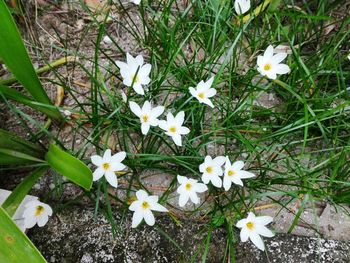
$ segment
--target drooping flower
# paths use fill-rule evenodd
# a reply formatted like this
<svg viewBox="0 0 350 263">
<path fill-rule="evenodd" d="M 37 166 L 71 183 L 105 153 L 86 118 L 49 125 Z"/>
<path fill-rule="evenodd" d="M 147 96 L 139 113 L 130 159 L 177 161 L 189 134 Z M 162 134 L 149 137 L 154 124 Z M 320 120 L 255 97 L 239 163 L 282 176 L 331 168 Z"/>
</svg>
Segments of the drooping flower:
<svg viewBox="0 0 350 263">
<path fill-rule="evenodd" d="M 40 227 L 44 226 L 48 221 L 49 216 L 53 215 L 52 214 L 52 210 L 50 206 L 37 200 L 34 200 L 29 202 L 25 205 L 25 209 L 23 213 L 24 223 L 24 227 L 27 228 L 31 228 L 36 224 Z"/>
<path fill-rule="evenodd" d="M 140 118 L 142 134 L 146 135 L 148 132 L 150 128 L 150 126 L 158 126 L 159 121 L 158 118 L 164 111 L 164 107 L 162 106 L 158 106 L 154 108 L 152 108 L 151 104 L 149 101 L 145 101 L 141 109 L 137 103 L 130 101 L 129 105 L 131 110 L 136 116 Z"/>
<path fill-rule="evenodd" d="M 274 49 L 272 45 L 269 45 L 262 56 L 258 56 L 257 61 L 258 68 L 257 69 L 261 75 L 266 76 L 270 79 L 275 79 L 277 78 L 277 74 L 285 74 L 290 72 L 290 69 L 288 65 L 280 63 L 287 57 L 287 53 L 278 53 L 274 55 Z"/>
<path fill-rule="evenodd" d="M 251 178 L 255 176 L 254 174 L 243 170 L 241 169 L 245 166 L 243 161 L 237 161 L 232 164 L 231 163 L 228 157 L 226 157 L 225 168 L 223 183 L 223 185 L 226 192 L 230 189 L 232 183 L 242 186 L 243 186 L 243 184 L 242 179 Z"/>
<path fill-rule="evenodd" d="M 131 85 L 137 94 L 144 95 L 144 91 L 143 86 L 149 84 L 151 80 L 149 77 L 150 72 L 152 67 L 151 64 L 147 64 L 143 65 L 144 61 L 142 55 L 139 55 L 135 58 L 128 53 L 127 54 L 127 59 L 126 63 L 121 61 L 116 61 L 116 65 L 120 68 L 120 72 L 123 78 L 123 82 L 126 86 L 131 87 Z"/>
<path fill-rule="evenodd" d="M 185 135 L 189 133 L 191 131 L 186 127 L 182 126 L 184 119 L 185 115 L 183 110 L 174 117 L 172 113 L 169 112 L 167 115 L 167 121 L 163 120 L 159 121 L 159 127 L 164 130 L 166 131 L 165 134 L 171 137 L 176 145 L 181 146 L 182 146 L 182 142 L 181 135 Z"/>
<path fill-rule="evenodd" d="M 132 220 L 132 228 L 134 228 L 138 226 L 141 222 L 144 219 L 147 224 L 151 226 L 155 225 L 155 219 L 152 210 L 155 211 L 164 212 L 168 212 L 168 210 L 163 206 L 158 203 L 158 196 L 149 196 L 146 191 L 142 190 L 137 190 L 136 195 L 137 200 L 132 202 L 130 206 L 129 205 L 129 210 L 133 211 L 134 212 Z"/>
<path fill-rule="evenodd" d="M 234 3 L 234 7 L 237 14 L 240 15 L 245 13 L 248 12 L 251 6 L 250 0 L 236 0 Z"/>
<path fill-rule="evenodd" d="M 104 175 L 106 179 L 109 184 L 114 187 L 117 188 L 118 184 L 117 176 L 116 176 L 115 172 L 120 171 L 126 168 L 125 164 L 120 163 L 126 158 L 126 153 L 124 152 L 120 152 L 112 156 L 111 154 L 111 150 L 107 149 L 104 153 L 103 157 L 96 155 L 91 156 L 91 160 L 93 164 L 97 166 L 97 169 L 94 171 L 93 176 L 93 181 L 97 181 L 98 180 Z"/>
<path fill-rule="evenodd" d="M 249 211 L 248 216 L 248 217 L 237 222 L 236 227 L 241 228 L 240 237 L 240 238 L 242 242 L 246 242 L 249 238 L 253 243 L 256 247 L 263 251 L 264 251 L 265 247 L 262 238 L 259 236 L 271 237 L 275 236 L 271 230 L 270 230 L 265 226 L 273 221 L 273 218 L 269 216 L 255 216 L 255 214 Z"/>
<path fill-rule="evenodd" d="M 204 103 L 210 106 L 210 107 L 214 108 L 214 106 L 210 99 L 211 97 L 215 96 L 216 93 L 216 89 L 212 88 L 211 87 L 212 84 L 214 79 L 214 76 L 205 82 L 203 80 L 198 83 L 196 87 L 197 88 L 189 87 L 189 91 L 193 97 L 195 97 L 200 103 Z"/>
<path fill-rule="evenodd" d="M 177 189 L 177 193 L 180 195 L 179 198 L 179 206 L 181 207 L 185 206 L 189 199 L 195 204 L 198 204 L 200 200 L 198 196 L 197 197 L 197 193 L 201 193 L 206 191 L 208 189 L 206 185 L 201 183 L 198 183 L 198 180 L 192 179 L 183 176 L 177 175 L 177 180 L 180 185 Z"/>
<path fill-rule="evenodd" d="M 216 187 L 220 188 L 222 185 L 222 181 L 220 177 L 221 176 L 223 175 L 222 165 L 225 163 L 226 159 L 224 156 L 219 156 L 213 159 L 212 158 L 210 155 L 206 156 L 204 161 L 199 167 L 199 169 L 202 174 L 202 180 L 206 185 L 210 182 Z"/>
</svg>

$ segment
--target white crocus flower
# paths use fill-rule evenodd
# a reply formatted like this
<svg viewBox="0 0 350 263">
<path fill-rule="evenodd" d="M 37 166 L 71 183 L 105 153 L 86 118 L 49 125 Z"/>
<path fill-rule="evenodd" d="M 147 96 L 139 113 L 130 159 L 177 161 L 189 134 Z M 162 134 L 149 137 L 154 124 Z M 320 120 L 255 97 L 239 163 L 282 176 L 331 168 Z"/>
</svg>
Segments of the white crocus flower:
<svg viewBox="0 0 350 263">
<path fill-rule="evenodd" d="M 200 103 L 204 103 L 208 105 L 213 108 L 214 108 L 214 106 L 210 99 L 208 99 L 216 95 L 216 89 L 212 88 L 211 87 L 212 84 L 214 79 L 214 76 L 205 82 L 203 80 L 201 81 L 197 84 L 196 88 L 190 87 L 189 86 L 189 91 L 193 97 L 195 97 Z"/>
<path fill-rule="evenodd" d="M 222 166 L 225 163 L 226 159 L 224 156 L 219 156 L 213 159 L 212 160 L 211 156 L 206 156 L 204 162 L 199 167 L 199 169 L 202 174 L 202 180 L 206 185 L 210 182 L 216 187 L 220 188 L 222 185 L 222 181 L 220 177 L 223 173 Z"/>
<path fill-rule="evenodd" d="M 185 115 L 183 110 L 174 117 L 172 113 L 169 112 L 167 115 L 167 121 L 163 120 L 159 121 L 159 127 L 164 130 L 166 131 L 165 134 L 171 137 L 176 145 L 181 146 L 182 146 L 182 144 L 181 135 L 185 135 L 189 133 L 190 132 L 189 128 L 182 126 L 184 119 Z"/>
<path fill-rule="evenodd" d="M 152 210 L 155 211 L 164 212 L 168 212 L 168 210 L 163 206 L 158 203 L 158 196 L 149 196 L 146 191 L 142 190 L 138 190 L 136 193 L 137 200 L 131 203 L 130 207 L 129 205 L 129 210 L 134 211 L 133 217 L 132 220 L 132 228 L 134 228 L 138 226 L 141 222 L 144 219 L 147 224 L 151 226 L 155 225 L 155 219 Z"/>
<path fill-rule="evenodd" d="M 177 189 L 177 192 L 180 196 L 179 197 L 179 206 L 181 207 L 185 206 L 189 199 L 195 204 L 199 204 L 200 199 L 197 195 L 197 193 L 201 193 L 206 191 L 208 189 L 206 185 L 201 183 L 198 183 L 198 180 L 192 179 L 183 176 L 177 175 L 177 180 L 180 185 Z"/>
<path fill-rule="evenodd" d="M 151 64 L 147 64 L 143 65 L 144 61 L 142 55 L 139 55 L 135 58 L 128 53 L 127 54 L 127 59 L 126 63 L 121 61 L 116 61 L 116 65 L 120 68 L 120 72 L 123 78 L 123 82 L 126 86 L 131 87 L 131 85 L 137 94 L 144 95 L 144 90 L 142 86 L 149 84 L 151 80 L 149 76 L 151 69 Z"/>
<path fill-rule="evenodd" d="M 142 108 L 136 103 L 132 101 L 130 101 L 129 105 L 131 110 L 136 116 L 140 118 L 142 134 L 146 135 L 148 132 L 150 128 L 150 126 L 158 126 L 159 121 L 158 118 L 164 111 L 164 107 L 162 106 L 158 106 L 154 108 L 152 108 L 151 104 L 149 101 L 145 101 L 145 102 L 142 107 Z"/>
<path fill-rule="evenodd" d="M 272 45 L 269 45 L 262 56 L 258 56 L 257 61 L 258 68 L 257 69 L 260 73 L 261 75 L 266 76 L 270 79 L 275 79 L 277 78 L 277 74 L 285 74 L 290 72 L 290 69 L 288 65 L 279 63 L 281 62 L 287 57 L 287 53 L 278 53 L 274 55 L 274 49 Z"/>
<path fill-rule="evenodd" d="M 50 206 L 37 200 L 34 200 L 29 202 L 25 205 L 25 209 L 23 213 L 24 223 L 24 227 L 27 228 L 31 228 L 36 224 L 40 227 L 44 226 L 48 221 L 49 216 L 53 215 L 52 214 L 52 210 Z"/>
<path fill-rule="evenodd" d="M 112 156 L 111 154 L 111 150 L 107 149 L 104 154 L 103 157 L 96 155 L 91 156 L 91 159 L 92 163 L 98 167 L 94 172 L 93 175 L 93 181 L 97 181 L 98 180 L 104 175 L 108 183 L 112 186 L 116 188 L 118 185 L 117 177 L 115 173 L 115 172 L 123 170 L 126 166 L 125 165 L 121 163 L 125 158 L 126 157 L 126 153 L 124 152 L 120 152 Z"/>
<path fill-rule="evenodd" d="M 250 0 L 236 0 L 234 3 L 234 7 L 237 14 L 240 15 L 245 13 L 249 11 L 250 7 L 251 7 Z"/>
<path fill-rule="evenodd" d="M 254 174 L 243 170 L 241 169 L 245 166 L 243 161 L 237 161 L 232 164 L 231 163 L 228 157 L 226 157 L 225 170 L 224 174 L 223 185 L 226 192 L 230 189 L 232 183 L 242 186 L 243 186 L 243 184 L 242 179 L 251 178 L 255 176 Z"/>
<path fill-rule="evenodd" d="M 253 243 L 253 244 L 261 250 L 264 251 L 265 247 L 262 238 L 259 236 L 271 237 L 275 236 L 271 230 L 270 230 L 265 226 L 273 221 L 273 218 L 269 216 L 255 216 L 253 212 L 248 212 L 248 217 L 237 222 L 236 227 L 241 228 L 240 237 L 240 238 L 242 242 L 246 242 L 249 238 Z"/>
</svg>

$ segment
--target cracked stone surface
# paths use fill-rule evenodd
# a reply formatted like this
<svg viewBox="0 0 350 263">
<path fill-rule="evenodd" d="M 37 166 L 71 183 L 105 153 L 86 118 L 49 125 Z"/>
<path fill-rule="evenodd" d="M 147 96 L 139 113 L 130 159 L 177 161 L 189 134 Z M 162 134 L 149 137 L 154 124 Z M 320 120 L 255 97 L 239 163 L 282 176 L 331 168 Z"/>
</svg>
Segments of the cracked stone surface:
<svg viewBox="0 0 350 263">
<path fill-rule="evenodd" d="M 67 263 L 72 262 L 90 263 L 111 262 L 131 262 L 135 263 L 142 262 L 190 262 L 191 258 L 196 262 L 200 261 L 203 254 L 203 246 L 208 234 L 208 228 L 204 224 L 192 221 L 182 220 L 181 225 L 177 225 L 169 217 L 158 215 L 156 220 L 157 224 L 154 228 L 142 224 L 137 230 L 130 227 L 131 219 L 129 214 L 126 218 L 119 214 L 114 215 L 117 232 L 113 238 L 111 226 L 103 216 L 98 216 L 94 220 L 94 207 L 80 207 L 74 206 L 60 212 L 53 216 L 45 227 L 33 229 L 27 234 L 49 262 Z M 278 234 L 273 238 L 265 240 L 266 252 L 259 251 L 249 242 L 236 244 L 236 261 L 240 263 L 263 263 L 272 262 L 295 263 L 312 263 L 316 262 L 327 263 L 341 263 L 350 262 L 350 243 L 311 237 L 305 237 L 283 234 Z M 211 242 L 208 251 L 207 262 L 220 262 L 224 260 L 226 244 L 226 234 L 224 229 L 217 229 L 212 232 Z"/>
</svg>

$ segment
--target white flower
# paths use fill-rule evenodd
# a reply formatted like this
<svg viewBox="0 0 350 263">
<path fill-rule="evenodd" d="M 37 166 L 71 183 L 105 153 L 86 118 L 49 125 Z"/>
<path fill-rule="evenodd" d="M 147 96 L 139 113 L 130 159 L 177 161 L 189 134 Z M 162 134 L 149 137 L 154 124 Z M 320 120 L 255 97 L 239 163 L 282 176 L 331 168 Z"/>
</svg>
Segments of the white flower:
<svg viewBox="0 0 350 263">
<path fill-rule="evenodd" d="M 29 202 L 25 205 L 25 209 L 23 213 L 24 223 L 24 227 L 27 228 L 32 228 L 36 223 L 40 227 L 44 226 L 48 221 L 48 217 L 52 215 L 52 210 L 50 206 L 37 200 L 34 200 Z"/>
<path fill-rule="evenodd" d="M 110 37 L 106 35 L 107 36 L 104 36 L 102 41 L 104 41 L 102 42 L 108 45 L 112 44 L 113 43 Z"/>
<path fill-rule="evenodd" d="M 148 132 L 150 128 L 150 126 L 158 126 L 159 121 L 158 118 L 164 111 L 164 107 L 162 106 L 158 106 L 152 109 L 151 104 L 149 101 L 145 101 L 145 102 L 142 107 L 142 110 L 140 107 L 136 102 L 130 101 L 129 105 L 131 110 L 136 116 L 140 118 L 142 134 L 146 135 Z"/>
<path fill-rule="evenodd" d="M 198 183 L 198 180 L 191 179 L 183 176 L 177 175 L 177 180 L 180 185 L 177 189 L 177 193 L 180 195 L 179 198 L 179 206 L 181 207 L 185 206 L 189 199 L 195 204 L 198 204 L 200 200 L 198 196 L 197 197 L 197 193 L 201 193 L 206 191 L 208 189 L 206 185 L 201 183 Z"/>
<path fill-rule="evenodd" d="M 273 221 L 273 218 L 269 216 L 255 216 L 253 212 L 248 212 L 248 217 L 237 222 L 236 227 L 241 228 L 240 237 L 242 242 L 246 242 L 249 238 L 253 243 L 253 244 L 261 250 L 265 249 L 263 241 L 260 235 L 267 237 L 273 237 L 274 235 L 271 230 L 270 230 L 265 226 Z"/>
<path fill-rule="evenodd" d="M 224 174 L 223 185 L 226 192 L 230 189 L 232 183 L 242 186 L 243 186 L 243 183 L 241 179 L 250 178 L 256 176 L 252 173 L 242 170 L 244 166 L 244 162 L 242 161 L 237 161 L 232 164 L 231 163 L 228 157 L 226 157 L 225 170 Z"/>
<path fill-rule="evenodd" d="M 213 159 L 209 155 L 205 157 L 204 163 L 202 163 L 199 167 L 199 169 L 202 174 L 202 181 L 206 184 L 207 184 L 211 181 L 214 186 L 218 187 L 218 188 L 222 186 L 222 181 L 220 177 L 218 176 L 222 176 L 223 173 L 222 166 L 225 162 L 225 160 L 226 160 L 224 156 L 219 156 Z"/>
<path fill-rule="evenodd" d="M 133 228 L 137 227 L 141 222 L 143 218 L 147 224 L 151 226 L 155 225 L 155 219 L 153 214 L 152 211 L 167 212 L 168 210 L 163 206 L 158 203 L 158 196 L 149 196 L 146 191 L 142 190 L 138 190 L 136 193 L 137 200 L 131 203 L 130 207 L 129 205 L 129 210 L 134 211 L 133 217 L 132 220 L 132 228 Z"/>
<path fill-rule="evenodd" d="M 216 89 L 212 88 L 211 87 L 212 84 L 214 79 L 214 76 L 205 82 L 203 80 L 198 83 L 196 87 L 197 88 L 189 87 L 189 91 L 193 97 L 195 97 L 200 103 L 204 103 L 208 105 L 213 108 L 214 108 L 214 106 L 212 102 L 208 99 L 216 95 Z"/>
<path fill-rule="evenodd" d="M 234 3 L 234 7 L 237 14 L 240 15 L 246 13 L 248 10 L 249 12 L 250 6 L 251 8 L 250 0 L 236 0 Z"/>
<path fill-rule="evenodd" d="M 270 44 L 262 56 L 258 56 L 257 61 L 258 68 L 257 69 L 260 73 L 261 75 L 266 76 L 270 79 L 275 79 L 277 78 L 277 74 L 285 74 L 290 72 L 290 69 L 288 65 L 284 64 L 279 64 L 287 57 L 287 53 L 278 53 L 274 55 L 274 48 Z"/>
<path fill-rule="evenodd" d="M 151 80 L 149 76 L 151 69 L 151 64 L 147 64 L 143 65 L 144 61 L 142 55 L 138 55 L 136 58 L 132 57 L 128 52 L 127 54 L 127 62 L 116 61 L 116 65 L 120 68 L 120 72 L 123 78 L 123 82 L 126 86 L 131 87 L 131 85 L 137 94 L 144 95 L 144 90 L 142 86 L 149 84 Z"/>
<path fill-rule="evenodd" d="M 141 1 L 142 0 L 132 0 L 130 1 L 136 5 L 139 5 Z"/>
<path fill-rule="evenodd" d="M 172 113 L 169 112 L 167 115 L 167 121 L 163 120 L 159 121 L 159 127 L 164 130 L 166 131 L 165 134 L 171 137 L 176 145 L 181 146 L 182 146 L 182 144 L 181 135 L 185 135 L 189 133 L 191 131 L 186 127 L 182 126 L 184 119 L 185 115 L 183 110 L 174 117 Z"/>
<path fill-rule="evenodd" d="M 96 155 L 91 156 L 91 159 L 92 163 L 98 167 L 94 172 L 93 175 L 93 181 L 97 181 L 98 180 L 104 175 L 106 179 L 111 186 L 116 187 L 118 186 L 117 176 L 116 176 L 115 172 L 123 170 L 126 166 L 125 165 L 121 163 L 125 158 L 126 157 L 126 153 L 124 152 L 120 152 L 112 156 L 111 154 L 111 150 L 107 149 L 104 154 L 103 157 Z"/>
</svg>

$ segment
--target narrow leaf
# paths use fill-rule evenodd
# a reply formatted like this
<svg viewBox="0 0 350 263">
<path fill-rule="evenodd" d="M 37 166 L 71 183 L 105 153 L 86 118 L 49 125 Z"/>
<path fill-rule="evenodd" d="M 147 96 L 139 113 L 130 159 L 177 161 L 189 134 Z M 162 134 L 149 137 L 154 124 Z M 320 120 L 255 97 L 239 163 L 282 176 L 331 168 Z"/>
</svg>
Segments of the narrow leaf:
<svg viewBox="0 0 350 263">
<path fill-rule="evenodd" d="M 25 197 L 29 192 L 38 179 L 48 170 L 47 166 L 43 167 L 40 167 L 35 170 L 28 176 L 19 184 L 17 186 L 7 198 L 3 204 L 2 205 L 2 206 L 10 216 L 13 216 L 19 206 Z"/>
<path fill-rule="evenodd" d="M 24 153 L 9 149 L 6 149 L 0 148 L 0 157 L 4 157 L 0 159 L 0 164 L 4 165 L 13 164 L 33 163 L 40 162 L 45 162 L 45 161 L 32 156 Z M 9 163 L 6 162 L 11 162 Z"/>
<path fill-rule="evenodd" d="M 26 262 L 45 263 L 46 261 L 40 253 L 24 233 L 19 229 L 6 212 L 1 206 L 0 209 L 0 262 L 22 263 Z"/>
<path fill-rule="evenodd" d="M 53 105 L 42 86 L 29 57 L 24 45 L 17 27 L 8 9 L 5 1 L 0 1 L 0 15 L 1 19 L 0 28 L 0 57 L 9 69 L 23 86 L 28 90 L 35 100 L 44 104 Z M 57 109 L 48 109 L 51 111 L 50 116 L 58 119 L 63 118 Z"/>
<path fill-rule="evenodd" d="M 64 151 L 55 145 L 51 144 L 47 153 L 45 157 L 46 160 L 53 169 L 67 178 L 76 184 L 86 189 L 86 190 L 90 190 L 92 183 L 92 173 L 90 169 L 82 162 L 68 153 Z"/>
</svg>

